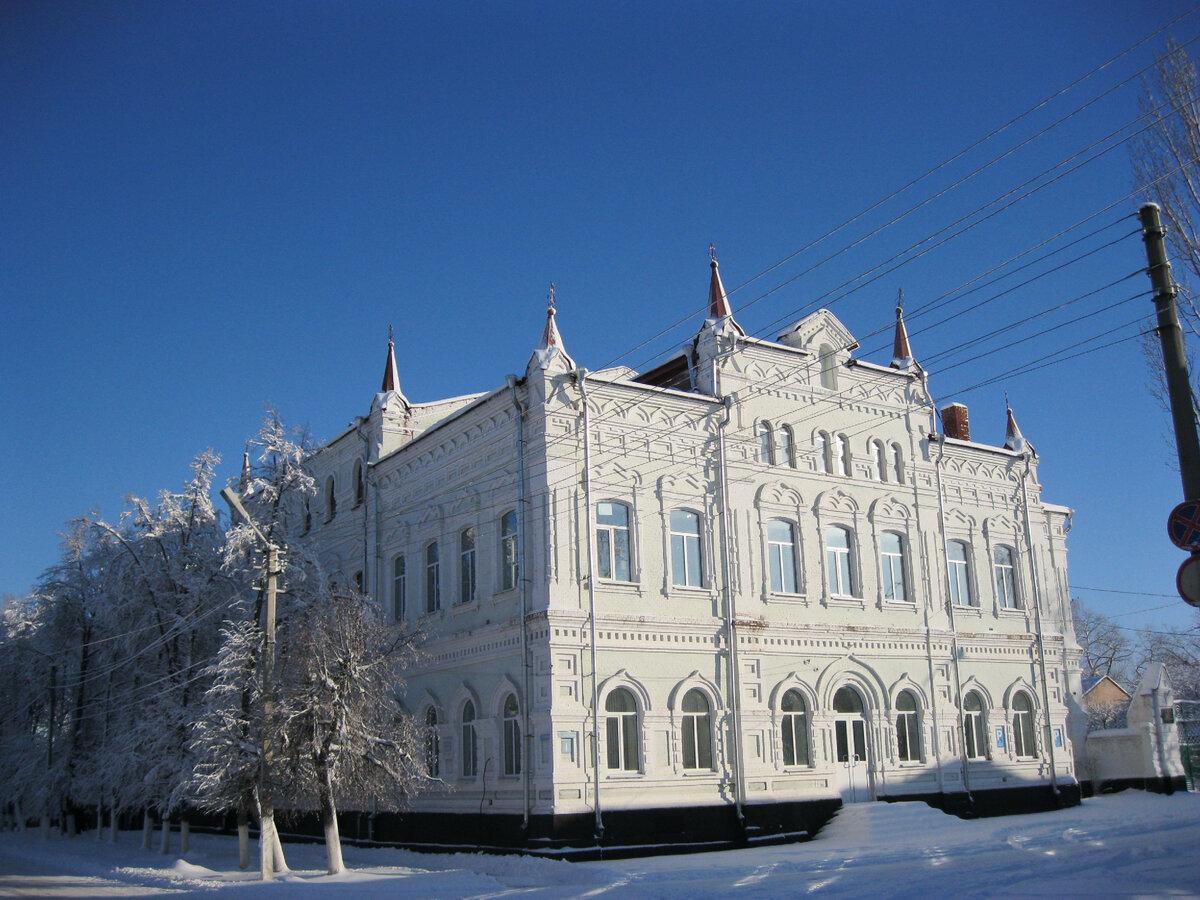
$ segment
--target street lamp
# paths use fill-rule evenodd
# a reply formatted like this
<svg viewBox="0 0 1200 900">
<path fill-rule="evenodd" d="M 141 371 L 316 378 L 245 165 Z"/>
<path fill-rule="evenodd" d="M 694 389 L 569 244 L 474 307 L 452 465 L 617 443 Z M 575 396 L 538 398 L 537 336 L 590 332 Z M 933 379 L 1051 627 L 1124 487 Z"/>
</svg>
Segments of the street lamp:
<svg viewBox="0 0 1200 900">
<path fill-rule="evenodd" d="M 265 558 L 265 643 L 263 655 L 263 727 L 261 733 L 261 751 L 258 793 L 260 822 L 260 869 L 262 881 L 272 880 L 274 875 L 275 850 L 278 839 L 274 821 L 273 795 L 270 784 L 270 772 L 273 755 L 272 736 L 273 706 L 273 672 L 275 660 L 275 631 L 277 580 L 279 572 L 279 548 L 267 537 L 250 516 L 237 493 L 227 486 L 219 492 L 230 508 L 231 518 L 240 519 L 249 525 L 263 546 Z"/>
</svg>

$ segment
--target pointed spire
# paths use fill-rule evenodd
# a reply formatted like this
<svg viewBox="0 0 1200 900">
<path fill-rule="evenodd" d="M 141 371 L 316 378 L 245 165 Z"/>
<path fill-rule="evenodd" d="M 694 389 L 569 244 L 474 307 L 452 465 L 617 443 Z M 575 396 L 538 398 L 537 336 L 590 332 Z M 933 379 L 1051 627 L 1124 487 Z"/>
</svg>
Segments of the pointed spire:
<svg viewBox="0 0 1200 900">
<path fill-rule="evenodd" d="M 709 318 L 722 318 L 731 316 L 732 314 L 728 299 L 720 277 L 714 244 L 710 243 L 709 247 L 710 253 L 711 276 L 709 298 L 709 309 L 708 314 Z"/>
<path fill-rule="evenodd" d="M 249 445 L 244 449 L 242 468 L 238 488 L 238 493 L 243 496 L 247 495 L 250 489 L 252 478 L 249 449 Z"/>
<path fill-rule="evenodd" d="M 400 384 L 394 350 L 393 329 L 389 324 L 387 356 L 381 390 L 383 392 L 400 391 Z"/>
<path fill-rule="evenodd" d="M 893 352 L 893 359 L 890 365 L 894 368 L 907 368 L 913 361 L 906 328 L 904 323 L 902 306 L 903 300 L 903 292 L 900 288 L 897 299 L 895 334 Z"/>
<path fill-rule="evenodd" d="M 540 346 L 535 350 L 527 368 L 527 372 L 535 368 L 546 368 L 555 357 L 561 355 L 562 360 L 568 369 L 576 368 L 574 361 L 567 353 L 556 322 L 556 311 L 555 284 L 551 281 L 547 301 L 547 315 Z"/>
<path fill-rule="evenodd" d="M 1006 393 L 1005 399 L 1006 401 L 1007 417 L 1006 438 L 1003 446 L 1007 449 L 1020 453 L 1033 449 L 1024 438 L 1017 424 Z"/>
</svg>

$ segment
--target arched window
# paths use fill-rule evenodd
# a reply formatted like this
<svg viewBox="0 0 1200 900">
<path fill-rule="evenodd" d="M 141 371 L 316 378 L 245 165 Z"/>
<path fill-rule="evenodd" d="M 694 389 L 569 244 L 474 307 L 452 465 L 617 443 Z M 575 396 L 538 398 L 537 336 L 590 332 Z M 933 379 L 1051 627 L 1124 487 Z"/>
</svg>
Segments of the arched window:
<svg viewBox="0 0 1200 900">
<path fill-rule="evenodd" d="M 1020 691 L 1013 696 L 1012 705 L 1012 715 L 1014 746 L 1015 755 L 1020 758 L 1035 758 L 1037 754 L 1034 731 L 1032 702 L 1026 692 Z"/>
<path fill-rule="evenodd" d="M 844 686 L 835 693 L 833 704 L 834 712 L 842 714 L 860 714 L 864 711 L 862 701 L 857 691 L 848 686 Z"/>
<path fill-rule="evenodd" d="M 822 470 L 825 474 L 835 474 L 835 460 L 833 443 L 830 435 L 825 432 L 819 432 L 818 437 L 819 451 L 821 460 Z"/>
<path fill-rule="evenodd" d="M 797 593 L 797 554 L 795 538 L 795 528 L 792 523 L 779 519 L 771 519 L 767 525 L 769 567 L 770 575 L 770 591 L 777 593 Z"/>
<path fill-rule="evenodd" d="M 362 504 L 365 498 L 365 483 L 362 460 L 355 460 L 353 477 L 355 486 L 355 505 L 356 507 Z"/>
<path fill-rule="evenodd" d="M 918 762 L 921 758 L 921 748 L 918 705 L 911 691 L 904 690 L 898 695 L 896 703 L 896 727 L 898 759 L 902 762 Z"/>
<path fill-rule="evenodd" d="M 782 464 L 794 469 L 797 465 L 795 447 L 795 439 L 793 429 L 787 425 L 781 425 L 779 435 L 781 459 Z"/>
<path fill-rule="evenodd" d="M 973 691 L 968 693 L 964 699 L 963 708 L 964 746 L 965 754 L 968 759 L 981 759 L 986 758 L 986 724 L 984 720 L 983 707 L 978 693 Z"/>
<path fill-rule="evenodd" d="M 327 522 L 333 520 L 336 514 L 336 488 L 334 475 L 329 475 L 326 481 L 325 489 L 326 519 Z"/>
<path fill-rule="evenodd" d="M 629 522 L 629 508 L 624 504 L 612 502 L 601 502 L 596 505 L 596 530 L 598 578 L 629 582 L 631 579 L 631 546 Z"/>
<path fill-rule="evenodd" d="M 606 716 L 607 766 L 610 770 L 639 771 L 639 728 L 637 708 L 633 695 L 625 688 L 617 688 L 608 695 L 605 702 Z"/>
<path fill-rule="evenodd" d="M 969 570 L 969 555 L 968 545 L 961 541 L 950 541 L 947 545 L 948 578 L 951 603 L 957 606 L 965 606 L 976 605 L 970 589 Z"/>
<path fill-rule="evenodd" d="M 519 720 L 519 708 L 517 700 L 514 694 L 509 694 L 505 700 L 503 708 L 503 773 L 510 776 L 521 774 L 521 730 Z"/>
<path fill-rule="evenodd" d="M 672 583 L 677 586 L 698 587 L 703 586 L 703 569 L 701 557 L 700 522 L 698 513 L 686 510 L 673 510 L 670 517 L 671 533 L 672 571 Z"/>
<path fill-rule="evenodd" d="M 476 596 L 476 562 L 475 533 L 473 528 L 469 527 L 460 532 L 460 594 L 459 603 L 464 604 L 472 602 Z"/>
<path fill-rule="evenodd" d="M 402 621 L 406 614 L 406 559 L 403 554 L 395 558 L 393 562 L 393 613 L 395 621 Z"/>
<path fill-rule="evenodd" d="M 462 776 L 466 778 L 474 778 L 478 773 L 478 757 L 477 734 L 475 726 L 476 712 L 472 701 L 467 701 L 463 707 L 461 720 L 462 726 Z"/>
<path fill-rule="evenodd" d="M 851 533 L 849 529 L 839 526 L 833 526 L 825 529 L 827 573 L 830 595 L 854 595 L 854 584 L 852 576 L 852 568 Z"/>
<path fill-rule="evenodd" d="M 772 427 L 768 421 L 761 421 L 758 426 L 758 461 L 765 464 L 775 465 L 774 439 Z"/>
<path fill-rule="evenodd" d="M 880 541 L 880 554 L 883 600 L 901 602 L 906 601 L 904 546 L 902 536 L 892 532 L 883 532 Z"/>
<path fill-rule="evenodd" d="M 837 390 L 837 362 L 833 347 L 828 344 L 821 344 L 819 350 L 819 360 L 821 368 L 820 381 L 822 387 L 831 390 Z"/>
<path fill-rule="evenodd" d="M 303 529 L 303 533 L 306 534 L 311 530 L 312 524 L 312 516 L 310 499 L 306 498 L 304 502 Z"/>
<path fill-rule="evenodd" d="M 440 609 L 440 568 L 439 551 L 437 542 L 433 542 L 426 546 L 425 557 L 425 613 L 431 613 Z"/>
<path fill-rule="evenodd" d="M 877 440 L 872 442 L 871 449 L 873 476 L 877 480 L 885 482 L 888 480 L 888 465 L 885 446 L 882 441 Z"/>
<path fill-rule="evenodd" d="M 804 699 L 799 691 L 793 689 L 785 692 L 781 702 L 781 734 L 783 754 L 784 766 L 804 766 L 811 765 L 809 745 L 807 707 Z"/>
<path fill-rule="evenodd" d="M 893 465 L 892 474 L 892 479 L 898 484 L 904 484 L 904 469 L 903 458 L 901 448 L 898 443 L 892 443 L 892 461 Z"/>
<path fill-rule="evenodd" d="M 432 706 L 427 709 L 424 722 L 425 726 L 425 766 L 427 774 L 431 777 L 439 777 L 440 769 L 440 744 L 438 730 L 438 718 L 436 709 Z"/>
<path fill-rule="evenodd" d="M 712 769 L 712 744 L 710 707 L 707 699 L 701 691 L 693 689 L 687 692 L 683 698 L 681 723 L 682 731 L 683 767 L 687 769 Z"/>
<path fill-rule="evenodd" d="M 1017 593 L 1016 586 L 1014 555 L 1012 549 L 1006 546 L 997 546 L 994 552 L 994 574 L 998 601 L 1001 608 L 1014 609 L 1021 608 L 1020 598 Z"/>
<path fill-rule="evenodd" d="M 501 537 L 500 541 L 501 561 L 501 590 L 510 590 L 516 587 L 519 579 L 518 540 L 517 519 L 516 510 L 512 510 L 504 514 L 501 519 Z"/>
<path fill-rule="evenodd" d="M 852 476 L 852 455 L 850 443 L 847 437 L 843 434 L 838 434 L 835 439 L 837 444 L 838 456 L 840 460 L 841 470 L 841 474 L 848 478 Z"/>
</svg>

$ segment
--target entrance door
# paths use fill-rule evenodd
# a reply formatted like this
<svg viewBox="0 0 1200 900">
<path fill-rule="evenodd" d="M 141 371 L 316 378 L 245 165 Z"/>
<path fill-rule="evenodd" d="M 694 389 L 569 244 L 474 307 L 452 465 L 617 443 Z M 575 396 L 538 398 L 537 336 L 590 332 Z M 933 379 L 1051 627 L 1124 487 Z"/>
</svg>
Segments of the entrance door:
<svg viewBox="0 0 1200 900">
<path fill-rule="evenodd" d="M 855 690 L 849 687 L 842 687 L 836 694 L 834 700 L 835 719 L 834 724 L 835 754 L 838 788 L 844 802 L 858 802 L 871 800 L 871 784 L 866 723 L 861 699 Z"/>
</svg>

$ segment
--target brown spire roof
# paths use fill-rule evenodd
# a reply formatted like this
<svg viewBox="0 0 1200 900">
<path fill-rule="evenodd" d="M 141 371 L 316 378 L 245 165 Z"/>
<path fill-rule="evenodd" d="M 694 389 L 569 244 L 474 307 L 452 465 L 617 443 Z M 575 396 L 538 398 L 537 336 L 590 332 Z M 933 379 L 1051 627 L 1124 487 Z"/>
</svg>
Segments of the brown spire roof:
<svg viewBox="0 0 1200 900">
<path fill-rule="evenodd" d="M 709 302 L 709 309 L 708 314 L 709 318 L 722 318 L 731 316 L 732 314 L 726 292 L 721 281 L 714 247 L 710 243 L 711 271 Z"/>
<path fill-rule="evenodd" d="M 1017 452 L 1023 452 L 1033 449 L 1024 438 L 1017 424 L 1011 407 L 1007 405 L 1007 397 L 1006 400 L 1007 414 L 1006 437 L 1004 444 L 1004 448 Z"/>
<path fill-rule="evenodd" d="M 387 356 L 381 390 L 383 392 L 400 391 L 400 384 L 394 350 L 393 332 L 391 324 L 389 330 Z"/>
<path fill-rule="evenodd" d="M 897 368 L 904 368 L 913 360 L 906 328 L 903 320 L 902 301 L 902 291 L 899 292 L 896 309 L 896 315 L 895 336 L 894 341 L 892 367 Z"/>
</svg>

